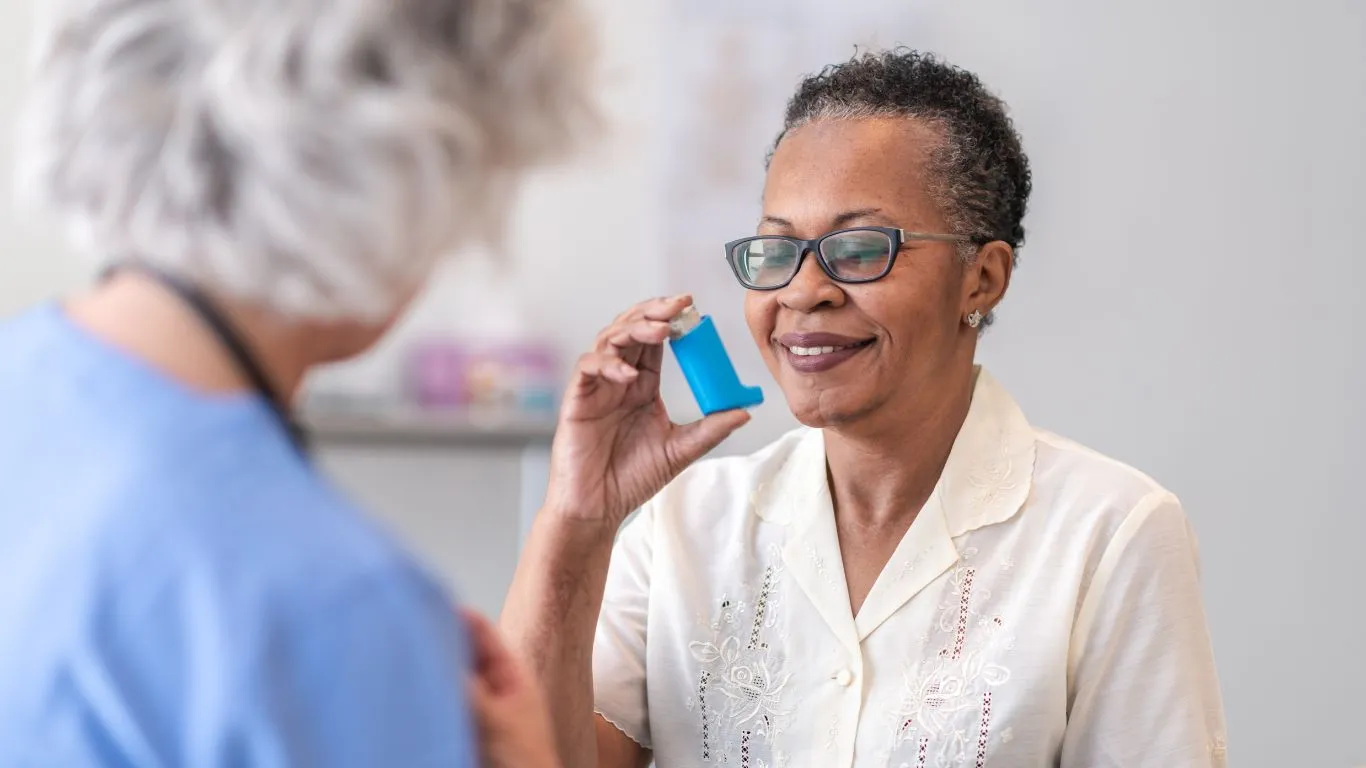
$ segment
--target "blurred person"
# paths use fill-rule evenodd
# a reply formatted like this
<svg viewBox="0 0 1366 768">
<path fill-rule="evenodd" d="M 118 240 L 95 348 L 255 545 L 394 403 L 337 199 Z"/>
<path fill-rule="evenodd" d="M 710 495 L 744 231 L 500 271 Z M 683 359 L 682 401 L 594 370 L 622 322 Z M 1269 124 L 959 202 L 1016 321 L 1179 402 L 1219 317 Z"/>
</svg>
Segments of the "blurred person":
<svg viewBox="0 0 1366 768">
<path fill-rule="evenodd" d="M 1200 590 L 1194 537 L 1178 500 L 1152 478 L 1030 424 L 1001 384 L 974 363 L 978 340 L 1011 282 L 1032 182 L 1027 158 L 1004 105 L 971 74 L 930 56 L 899 50 L 866 54 L 806 79 L 797 88 L 768 166 L 758 234 L 726 244 L 726 259 L 745 292 L 744 311 L 751 334 L 801 427 L 752 455 L 691 463 L 748 419 L 743 412 L 720 413 L 685 427 L 672 424 L 658 393 L 662 344 L 688 297 L 644 302 L 616 318 L 581 360 L 561 413 L 547 497 L 532 530 L 501 620 L 510 642 L 539 673 L 552 700 L 562 760 L 569 766 L 821 766 L 1222 766 L 1225 761 L 1223 710 Z"/>
<path fill-rule="evenodd" d="M 382 336 L 422 287 L 440 256 L 496 230 L 518 175 L 567 151 L 592 109 L 585 97 L 587 37 L 576 7 L 559 0 L 60 0 L 48 6 L 21 156 L 26 187 L 62 217 L 79 247 L 109 274 L 94 290 L 31 310 L 0 328 L 0 766 L 472 766 L 478 761 L 477 727 L 487 765 L 556 766 L 540 691 L 487 628 L 476 622 L 472 640 L 438 582 L 309 465 L 290 407 L 308 370 L 362 353 Z"/>
</svg>

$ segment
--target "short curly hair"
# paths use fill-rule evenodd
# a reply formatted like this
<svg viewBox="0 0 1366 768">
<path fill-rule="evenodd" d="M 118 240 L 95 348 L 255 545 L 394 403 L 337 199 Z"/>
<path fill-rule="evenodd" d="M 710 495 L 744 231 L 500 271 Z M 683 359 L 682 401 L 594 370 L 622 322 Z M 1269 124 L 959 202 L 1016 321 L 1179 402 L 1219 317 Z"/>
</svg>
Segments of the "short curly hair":
<svg viewBox="0 0 1366 768">
<path fill-rule="evenodd" d="M 929 162 L 929 191 L 955 233 L 973 238 L 961 253 L 966 260 L 974 258 L 980 244 L 1001 240 L 1018 250 L 1025 242 L 1024 218 L 1032 185 L 1028 159 L 1003 101 L 991 93 L 974 74 L 952 65 L 935 56 L 905 48 L 858 54 L 846 62 L 830 66 L 802 81 L 787 105 L 783 129 L 773 148 L 791 131 L 805 124 L 821 120 L 896 117 L 915 118 L 939 130 L 944 142 L 932 151 Z"/>
</svg>

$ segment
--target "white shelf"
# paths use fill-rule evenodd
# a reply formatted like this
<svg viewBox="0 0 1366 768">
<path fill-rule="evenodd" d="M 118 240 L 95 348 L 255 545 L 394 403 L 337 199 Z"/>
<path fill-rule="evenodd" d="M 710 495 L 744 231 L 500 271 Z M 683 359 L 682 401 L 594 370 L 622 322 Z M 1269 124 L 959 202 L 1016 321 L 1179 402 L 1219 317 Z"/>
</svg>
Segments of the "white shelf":
<svg viewBox="0 0 1366 768">
<path fill-rule="evenodd" d="M 555 422 L 550 415 L 495 411 L 457 410 L 433 410 L 397 407 L 386 407 L 382 409 L 360 409 L 350 410 L 318 408 L 303 411 L 303 422 L 313 440 L 321 444 L 417 444 L 440 445 L 511 445 L 548 444 L 553 437 Z"/>
</svg>

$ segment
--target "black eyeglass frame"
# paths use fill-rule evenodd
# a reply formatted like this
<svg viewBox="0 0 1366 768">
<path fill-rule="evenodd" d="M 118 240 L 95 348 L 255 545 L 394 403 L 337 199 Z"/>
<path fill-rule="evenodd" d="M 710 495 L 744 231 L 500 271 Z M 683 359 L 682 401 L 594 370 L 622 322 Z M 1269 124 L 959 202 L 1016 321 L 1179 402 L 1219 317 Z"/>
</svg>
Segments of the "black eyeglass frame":
<svg viewBox="0 0 1366 768">
<path fill-rule="evenodd" d="M 822 271 L 834 281 L 849 284 L 859 284 L 873 282 L 886 276 L 894 266 L 897 256 L 906 245 L 912 242 L 935 242 L 974 243 L 981 245 L 976 239 L 963 235 L 915 232 L 889 227 L 866 226 L 841 229 L 829 232 L 815 239 L 805 239 L 776 235 L 758 235 L 738 239 L 725 244 L 726 259 L 738 281 L 748 290 L 763 291 L 777 290 L 787 286 L 801 270 L 803 261 L 809 252 L 814 252 Z M 876 275 L 868 277 L 848 278 L 835 275 L 820 247 L 823 242 L 831 237 L 852 232 L 876 232 L 887 236 L 890 242 L 890 251 L 885 268 Z M 799 250 L 795 265 L 790 275 L 779 284 L 770 286 L 756 286 L 746 279 L 737 260 L 736 251 L 740 246 L 759 240 L 782 240 L 795 244 Z"/>
</svg>

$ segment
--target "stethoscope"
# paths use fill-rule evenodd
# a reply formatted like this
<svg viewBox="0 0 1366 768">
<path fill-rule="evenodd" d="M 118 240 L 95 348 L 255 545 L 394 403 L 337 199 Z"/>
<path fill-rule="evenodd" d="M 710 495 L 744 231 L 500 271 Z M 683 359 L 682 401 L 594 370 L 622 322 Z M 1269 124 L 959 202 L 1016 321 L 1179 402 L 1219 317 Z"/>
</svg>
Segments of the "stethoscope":
<svg viewBox="0 0 1366 768">
<path fill-rule="evenodd" d="M 274 389 L 243 337 L 226 317 L 202 291 L 183 279 L 144 264 L 122 264 L 105 269 L 101 279 L 107 279 L 116 271 L 133 269 L 155 280 L 182 300 L 199 318 L 215 337 L 250 383 L 255 392 L 270 408 L 277 422 L 301 457 L 307 458 L 309 452 L 306 430 L 293 416 L 285 398 Z"/>
</svg>

